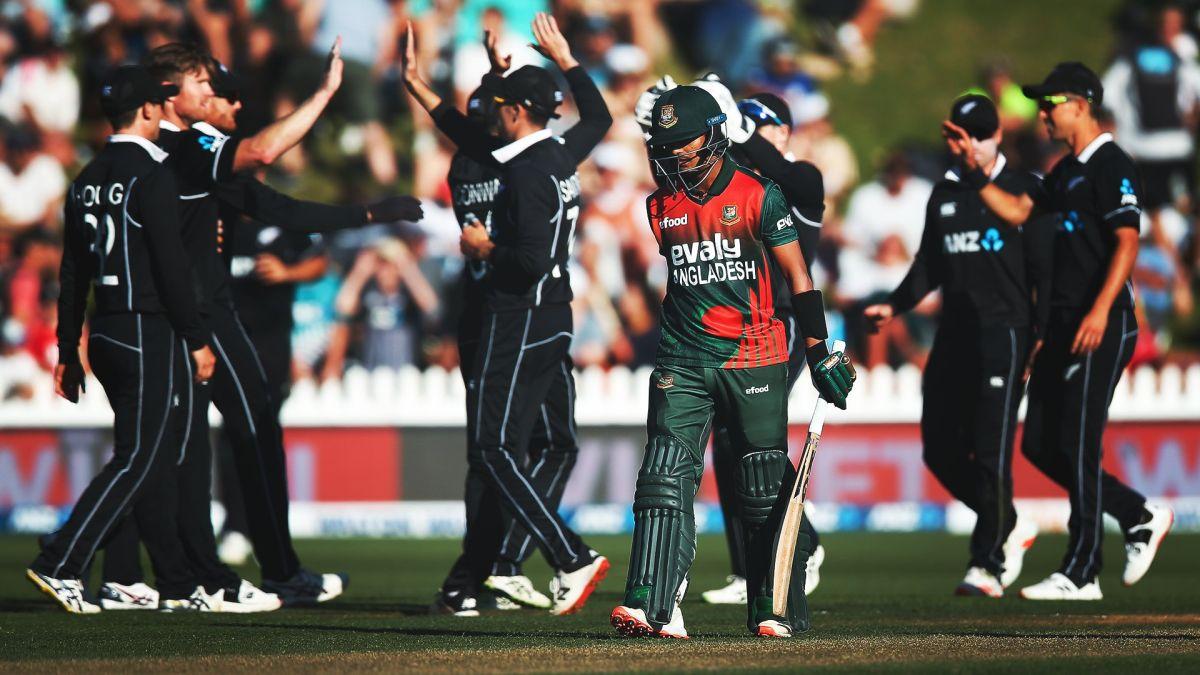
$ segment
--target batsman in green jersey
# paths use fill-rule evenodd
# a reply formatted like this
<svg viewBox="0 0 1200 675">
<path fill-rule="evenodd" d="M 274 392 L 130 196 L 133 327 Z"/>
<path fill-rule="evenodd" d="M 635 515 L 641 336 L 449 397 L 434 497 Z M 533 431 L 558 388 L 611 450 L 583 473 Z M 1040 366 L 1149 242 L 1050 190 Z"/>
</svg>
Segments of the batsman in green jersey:
<svg viewBox="0 0 1200 675">
<path fill-rule="evenodd" d="M 686 589 L 688 572 L 695 556 L 694 498 L 703 472 L 703 444 L 716 417 L 726 423 L 740 452 L 737 474 L 738 513 L 746 529 L 748 628 L 757 635 L 787 636 L 808 629 L 803 570 L 810 548 L 802 534 L 798 545 L 787 617 L 771 614 L 773 550 L 795 472 L 787 456 L 787 345 L 783 323 L 776 317 L 769 255 L 789 282 L 799 331 L 807 343 L 807 360 L 819 394 L 842 409 L 856 376 L 844 353 L 828 353 L 822 296 L 812 287 L 786 201 L 777 185 L 736 164 L 726 153 L 725 119 L 715 99 L 700 87 L 684 86 L 665 92 L 654 105 L 648 147 L 660 188 L 646 201 L 649 220 L 670 273 L 661 315 L 662 335 L 650 388 L 647 447 L 637 481 L 634 504 L 635 530 L 624 603 L 612 612 L 611 623 L 623 636 L 687 637 L 679 605 Z"/>
</svg>

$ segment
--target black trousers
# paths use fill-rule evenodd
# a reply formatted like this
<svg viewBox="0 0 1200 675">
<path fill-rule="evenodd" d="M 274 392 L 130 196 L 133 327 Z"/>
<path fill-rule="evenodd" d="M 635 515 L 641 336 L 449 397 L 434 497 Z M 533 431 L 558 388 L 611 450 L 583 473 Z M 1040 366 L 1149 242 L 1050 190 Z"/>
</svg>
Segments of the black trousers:
<svg viewBox="0 0 1200 675">
<path fill-rule="evenodd" d="M 222 413 L 223 427 L 234 449 L 234 463 L 244 498 L 250 538 L 265 580 L 287 580 L 299 570 L 299 561 L 293 547 L 288 522 L 288 501 L 286 463 L 276 405 L 253 345 L 233 310 L 217 306 L 207 318 L 212 331 L 217 363 L 210 385 L 191 388 L 191 420 L 182 454 L 176 456 L 179 466 L 177 483 L 179 532 L 190 561 L 209 591 L 239 583 L 238 574 L 219 560 L 211 521 L 212 449 L 207 413 L 211 402 Z M 114 562 L 113 580 L 132 576 L 128 563 L 137 559 L 128 549 L 130 537 L 127 533 L 113 544 L 125 547 Z"/>
<path fill-rule="evenodd" d="M 1070 498 L 1069 543 L 1060 571 L 1078 585 L 1092 581 L 1102 566 L 1103 510 L 1114 516 L 1125 531 L 1139 523 L 1145 511 L 1145 498 L 1102 469 L 1102 442 L 1112 396 L 1122 372 L 1130 361 L 1139 330 L 1132 310 L 1112 310 L 1101 345 L 1091 354 L 1074 355 L 1069 352 L 1083 314 L 1058 310 L 1052 315 L 1045 342 L 1032 370 L 1022 451 L 1028 459 L 1052 480 L 1067 489 Z"/>
<path fill-rule="evenodd" d="M 921 431 L 925 464 L 950 494 L 977 513 L 977 520 L 969 543 L 970 567 L 981 567 L 998 576 L 1004 569 L 1003 543 L 1015 525 L 1016 513 L 1013 503 L 1012 464 L 1013 441 L 1017 427 L 1017 412 L 1023 392 L 1023 369 L 1027 357 L 1028 331 L 1027 327 L 961 324 L 942 318 L 924 374 Z"/>
<path fill-rule="evenodd" d="M 741 519 L 737 513 L 739 499 L 736 494 L 736 477 L 738 473 L 738 463 L 742 453 L 734 445 L 726 423 L 718 418 L 714 424 L 713 463 L 726 540 L 730 558 L 732 574 L 744 578 L 748 575 L 745 557 L 745 534 Z M 805 345 L 798 343 L 801 339 L 796 334 L 796 323 L 794 317 L 789 316 L 784 319 L 789 351 L 787 390 L 789 394 L 802 373 L 806 372 Z M 814 551 L 819 542 L 819 535 L 805 513 L 801 522 L 801 531 L 809 537 Z"/>
<path fill-rule="evenodd" d="M 278 423 L 280 410 L 290 393 L 292 376 L 291 369 L 292 363 L 291 324 L 268 325 L 258 321 L 243 320 L 243 326 L 249 336 L 264 370 L 274 406 L 274 416 Z M 237 531 L 244 534 L 249 531 L 245 503 L 238 477 L 234 449 L 228 433 L 222 432 L 219 437 L 216 462 L 220 499 L 225 509 L 226 517 L 222 528 L 223 532 Z M 249 317 L 256 308 L 240 305 L 239 317 Z"/>
<path fill-rule="evenodd" d="M 471 368 L 467 396 L 475 400 L 468 405 L 468 470 L 465 493 L 467 525 L 462 552 L 442 586 L 443 591 L 477 592 L 482 581 L 491 574 L 507 540 L 510 560 L 528 554 L 530 544 L 539 548 L 553 568 L 573 570 L 592 558 L 582 541 L 559 516 L 551 495 L 560 494 L 577 452 L 574 440 L 574 383 L 569 354 L 572 326 L 571 308 L 565 304 L 526 310 L 488 313 L 483 316 L 480 345 Z M 546 452 L 532 466 L 525 460 L 531 437 L 538 423 L 549 429 Z M 506 518 L 514 520 L 525 532 L 506 526 Z M 546 469 L 554 463 L 559 469 Z"/>
<path fill-rule="evenodd" d="M 89 361 L 114 411 L 113 456 L 83 492 L 63 527 L 47 540 L 31 568 L 54 578 L 81 578 L 99 545 L 103 544 L 120 520 L 131 513 L 141 528 L 163 598 L 187 597 L 198 584 L 184 556 L 176 528 L 175 467 L 173 460 L 184 424 L 178 396 L 187 375 L 179 367 L 179 344 L 165 316 L 149 314 L 124 314 L 92 317 L 88 351 Z"/>
</svg>

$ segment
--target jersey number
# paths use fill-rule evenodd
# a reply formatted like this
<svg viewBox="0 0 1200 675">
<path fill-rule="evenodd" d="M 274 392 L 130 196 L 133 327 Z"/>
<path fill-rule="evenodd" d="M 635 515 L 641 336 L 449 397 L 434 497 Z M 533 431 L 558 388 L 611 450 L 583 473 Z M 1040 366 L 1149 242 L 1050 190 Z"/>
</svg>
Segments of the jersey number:
<svg viewBox="0 0 1200 675">
<path fill-rule="evenodd" d="M 99 285 L 106 286 L 119 286 L 119 280 L 117 276 L 112 274 L 106 274 L 106 264 L 107 256 L 111 253 L 115 240 L 115 223 L 110 214 L 104 214 L 104 227 L 101 228 L 98 216 L 87 212 L 83 217 L 85 223 L 93 229 L 93 239 L 89 246 L 89 250 L 96 255 L 98 263 L 96 280 Z"/>
<path fill-rule="evenodd" d="M 568 257 L 573 256 L 574 250 L 575 239 L 574 235 L 580 213 L 580 207 L 576 205 L 567 209 L 566 213 L 566 217 L 570 222 L 568 233 L 567 243 Z M 559 279 L 562 275 L 561 266 L 556 263 L 551 272 L 551 276 Z"/>
</svg>

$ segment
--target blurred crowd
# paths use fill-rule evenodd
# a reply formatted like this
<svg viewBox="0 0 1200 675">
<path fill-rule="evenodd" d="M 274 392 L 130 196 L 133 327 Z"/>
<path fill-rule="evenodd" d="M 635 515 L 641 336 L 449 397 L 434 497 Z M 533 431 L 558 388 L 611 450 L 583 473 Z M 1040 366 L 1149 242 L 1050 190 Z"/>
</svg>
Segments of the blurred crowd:
<svg viewBox="0 0 1200 675">
<path fill-rule="evenodd" d="M 654 359 L 665 270 L 646 223 L 643 198 L 654 188 L 633 111 L 638 95 L 663 73 L 697 75 L 714 69 L 735 93 L 774 92 L 790 104 L 794 125 L 789 150 L 822 169 L 827 201 L 824 235 L 813 277 L 827 291 L 832 326 L 867 365 L 921 363 L 931 340 L 936 297 L 879 336 L 866 336 L 860 310 L 892 289 L 905 274 L 921 235 L 926 199 L 948 164 L 946 153 L 936 145 L 896 148 L 879 167 L 862 167 L 834 123 L 824 85 L 833 78 L 867 78 L 875 62 L 876 38 L 892 22 L 908 20 L 922 9 L 914 0 L 0 0 L 0 398 L 30 395 L 30 380 L 57 360 L 53 335 L 63 193 L 70 179 L 109 133 L 94 95 L 103 73 L 173 39 L 200 42 L 232 69 L 240 81 L 239 132 L 252 133 L 308 96 L 318 84 L 328 47 L 341 35 L 346 66 L 343 87 L 308 140 L 284 156 L 265 178 L 279 189 L 307 199 L 358 204 L 385 194 L 408 191 L 425 200 L 425 220 L 337 233 L 313 244 L 315 263 L 302 276 L 270 260 L 250 260 L 243 269 L 268 284 L 295 284 L 295 377 L 336 380 L 348 366 L 457 366 L 453 335 L 462 263 L 446 177 L 453 148 L 405 93 L 398 70 L 405 23 L 413 21 L 421 61 L 438 94 L 462 104 L 490 65 L 480 38 L 489 29 L 513 57 L 513 65 L 546 64 L 528 45 L 535 12 L 553 12 L 578 58 L 600 87 L 617 123 L 581 170 L 585 198 L 572 271 L 577 326 L 573 354 L 579 366 L 648 366 Z M 1137 273 L 1146 336 L 1141 360 L 1158 358 L 1191 317 L 1197 265 L 1194 232 L 1194 144 L 1200 89 L 1195 9 L 1177 6 L 1151 11 L 1134 2 L 1119 22 L 1105 99 L 1121 143 L 1142 164 L 1148 194 L 1154 194 Z M 978 86 L 997 100 L 1002 111 L 1006 154 L 1021 167 L 1042 171 L 1058 157 L 1036 124 L 1036 106 L 1021 95 L 1005 63 L 983 66 Z M 1147 116 L 1147 95 L 1173 102 L 1176 115 Z M 568 128 L 576 119 L 569 99 L 552 129 Z"/>
</svg>

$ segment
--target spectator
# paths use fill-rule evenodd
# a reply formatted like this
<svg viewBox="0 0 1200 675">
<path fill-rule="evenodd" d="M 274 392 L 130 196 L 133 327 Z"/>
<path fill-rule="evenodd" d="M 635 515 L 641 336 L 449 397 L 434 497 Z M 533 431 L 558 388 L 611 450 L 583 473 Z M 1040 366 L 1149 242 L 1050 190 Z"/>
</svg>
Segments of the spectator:
<svg viewBox="0 0 1200 675">
<path fill-rule="evenodd" d="M 335 303 L 337 314 L 344 319 L 333 331 L 326 367 L 340 373 L 349 350 L 350 330 L 344 320 L 354 316 L 364 321 L 359 362 L 366 368 L 388 367 L 393 368 L 417 364 L 419 359 L 419 316 L 433 314 L 438 308 L 438 299 L 405 244 L 396 238 L 385 238 L 376 243 L 372 249 L 360 253 L 339 292 Z"/>
<path fill-rule="evenodd" d="M 42 151 L 41 140 L 35 130 L 27 126 L 20 126 L 9 131 L 4 139 L 4 162 L 0 166 L 0 229 L 22 229 L 38 225 L 47 226 L 57 223 L 67 185 L 67 179 L 61 163 Z"/>
</svg>

